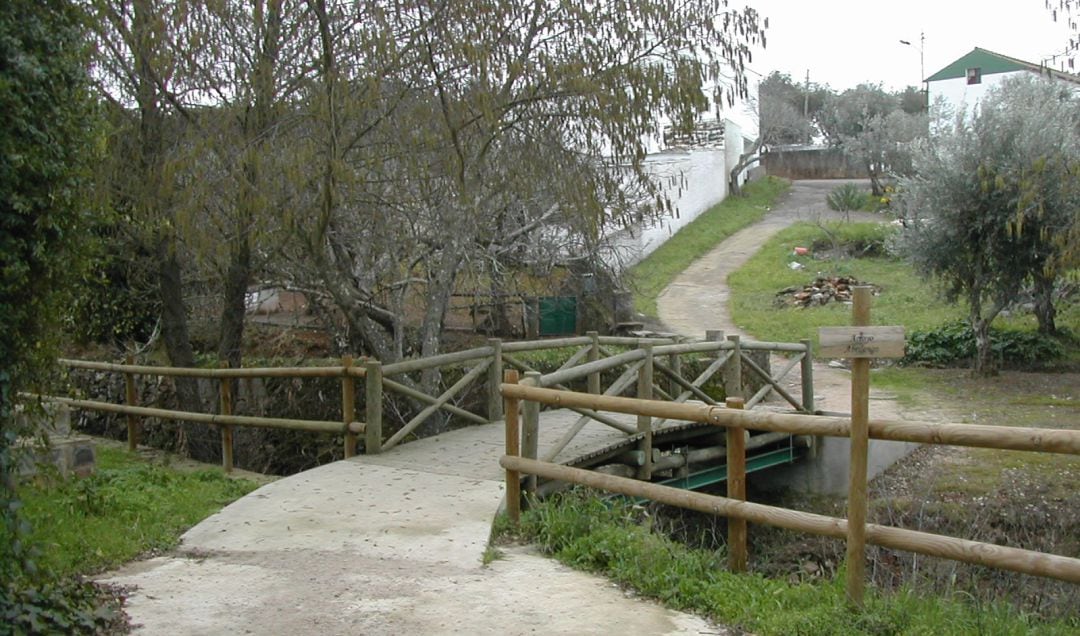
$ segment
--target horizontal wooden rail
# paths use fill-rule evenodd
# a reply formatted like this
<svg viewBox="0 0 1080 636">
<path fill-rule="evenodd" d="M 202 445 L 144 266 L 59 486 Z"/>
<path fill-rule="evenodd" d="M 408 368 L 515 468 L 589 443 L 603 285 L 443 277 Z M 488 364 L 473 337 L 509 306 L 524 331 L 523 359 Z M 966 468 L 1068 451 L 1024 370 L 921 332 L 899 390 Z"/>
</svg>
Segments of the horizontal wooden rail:
<svg viewBox="0 0 1080 636">
<path fill-rule="evenodd" d="M 500 466 L 509 471 L 535 475 L 551 480 L 573 483 L 629 496 L 654 500 L 665 504 L 782 528 L 842 539 L 847 535 L 847 520 L 748 502 L 669 487 L 597 472 L 508 455 L 500 458 Z M 874 524 L 866 524 L 866 541 L 883 547 L 908 551 L 1080 584 L 1080 559 Z"/>
<path fill-rule="evenodd" d="M 300 430 L 316 432 L 342 433 L 347 432 L 358 434 L 365 431 L 365 423 L 352 421 L 347 428 L 342 422 L 331 421 L 257 417 L 199 413 L 146 407 L 140 407 L 77 399 L 49 396 L 27 395 L 32 397 L 74 408 L 133 415 L 143 417 L 152 417 L 218 425 L 229 425 Z"/>
<path fill-rule="evenodd" d="M 570 381 L 583 378 L 592 373 L 605 371 L 638 361 L 645 357 L 644 350 L 636 349 L 593 362 L 586 363 L 572 368 L 544 375 L 539 379 L 542 386 L 551 386 L 561 384 L 565 384 Z"/>
<path fill-rule="evenodd" d="M 421 358 L 405 360 L 398 362 L 382 365 L 383 376 L 395 375 L 419 371 L 491 357 L 494 352 L 493 347 L 487 346 L 463 351 Z"/>
<path fill-rule="evenodd" d="M 363 367 L 346 367 L 342 366 L 324 367 L 297 367 L 235 368 L 206 369 L 196 368 L 117 364 L 111 363 L 64 359 L 58 359 L 61 365 L 72 368 L 151 376 L 190 377 L 208 379 L 276 377 L 328 377 L 339 378 L 347 375 L 351 377 L 364 377 Z"/>
<path fill-rule="evenodd" d="M 803 435 L 849 436 L 851 419 L 823 416 L 746 411 L 708 405 L 668 403 L 632 398 L 596 395 L 503 383 L 500 388 L 504 397 L 535 401 L 559 407 L 573 407 L 665 418 Z M 1080 431 L 967 424 L 882 420 L 869 420 L 869 435 L 874 439 L 1000 449 L 1045 452 L 1080 455 Z"/>
<path fill-rule="evenodd" d="M 541 340 L 527 341 L 505 342 L 502 345 L 502 351 L 512 353 L 587 345 L 592 343 L 591 337 L 586 336 L 579 336 L 581 337 L 560 338 Z"/>
</svg>

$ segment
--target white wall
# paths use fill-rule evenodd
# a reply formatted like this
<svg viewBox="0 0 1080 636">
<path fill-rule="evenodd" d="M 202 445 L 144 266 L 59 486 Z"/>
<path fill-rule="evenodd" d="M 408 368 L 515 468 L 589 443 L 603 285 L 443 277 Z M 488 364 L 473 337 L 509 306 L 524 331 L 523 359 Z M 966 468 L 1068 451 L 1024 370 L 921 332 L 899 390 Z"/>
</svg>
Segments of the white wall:
<svg viewBox="0 0 1080 636">
<path fill-rule="evenodd" d="M 932 107 L 939 97 L 943 97 L 953 110 L 955 114 L 960 112 L 960 107 L 964 108 L 965 118 L 971 118 L 979 102 L 989 89 L 1000 84 L 1005 78 L 1030 73 L 1026 71 L 1011 71 L 1013 72 L 997 73 L 982 76 L 980 84 L 968 85 L 966 77 L 934 81 L 928 83 L 929 97 L 929 103 Z"/>
<path fill-rule="evenodd" d="M 623 266 L 630 266 L 644 258 L 681 229 L 709 208 L 723 200 L 727 192 L 725 161 L 725 150 L 721 148 L 664 152 L 650 155 L 646 160 L 646 168 L 663 186 L 665 192 L 675 207 L 676 215 L 649 222 L 616 232 L 612 237 L 617 260 Z"/>
</svg>

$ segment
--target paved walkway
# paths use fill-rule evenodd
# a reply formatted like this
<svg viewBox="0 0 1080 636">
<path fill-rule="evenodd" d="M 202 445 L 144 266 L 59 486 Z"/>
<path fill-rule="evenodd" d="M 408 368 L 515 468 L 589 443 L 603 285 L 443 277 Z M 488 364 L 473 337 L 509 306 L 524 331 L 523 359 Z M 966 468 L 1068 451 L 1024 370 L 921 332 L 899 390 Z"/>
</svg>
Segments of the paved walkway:
<svg viewBox="0 0 1080 636">
<path fill-rule="evenodd" d="M 605 579 L 572 570 L 522 547 L 511 549 L 485 566 L 491 523 L 503 499 L 503 475 L 496 462 L 503 451 L 503 426 L 486 424 L 403 445 L 384 454 L 341 461 L 267 484 L 189 530 L 174 553 L 129 565 L 100 579 L 131 587 L 126 609 L 142 634 L 410 634 L 725 634 L 729 632 L 698 618 L 629 596 Z M 616 441 L 622 434 L 592 421 L 567 455 Z M 571 413 L 543 414 L 541 450 L 577 418 Z"/>
</svg>

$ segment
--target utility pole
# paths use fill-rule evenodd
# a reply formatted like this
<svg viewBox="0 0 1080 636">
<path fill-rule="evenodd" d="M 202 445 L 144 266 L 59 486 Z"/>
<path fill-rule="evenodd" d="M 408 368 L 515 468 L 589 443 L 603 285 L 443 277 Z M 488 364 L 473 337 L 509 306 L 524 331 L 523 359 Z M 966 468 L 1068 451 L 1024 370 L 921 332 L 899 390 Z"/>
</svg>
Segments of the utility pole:
<svg viewBox="0 0 1080 636">
<path fill-rule="evenodd" d="M 806 74 L 805 86 L 804 99 L 804 119 L 809 119 L 808 113 L 808 109 L 810 92 L 810 73 L 808 68 Z M 812 138 L 807 139 L 807 143 L 811 143 Z"/>
</svg>

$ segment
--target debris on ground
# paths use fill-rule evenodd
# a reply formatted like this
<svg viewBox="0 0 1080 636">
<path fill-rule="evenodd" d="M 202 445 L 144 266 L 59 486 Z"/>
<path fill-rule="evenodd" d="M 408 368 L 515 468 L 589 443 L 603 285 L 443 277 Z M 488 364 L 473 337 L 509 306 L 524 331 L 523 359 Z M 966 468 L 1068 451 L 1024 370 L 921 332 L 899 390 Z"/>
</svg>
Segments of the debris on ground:
<svg viewBox="0 0 1080 636">
<path fill-rule="evenodd" d="M 777 292 L 777 303 L 783 305 L 791 305 L 802 308 L 825 305 L 831 302 L 838 302 L 848 304 L 852 303 L 852 288 L 856 286 L 869 285 L 873 290 L 872 294 L 876 295 L 881 291 L 878 286 L 859 281 L 853 277 L 839 276 L 835 277 L 818 277 L 811 283 L 802 287 L 796 286 L 789 287 Z"/>
</svg>

